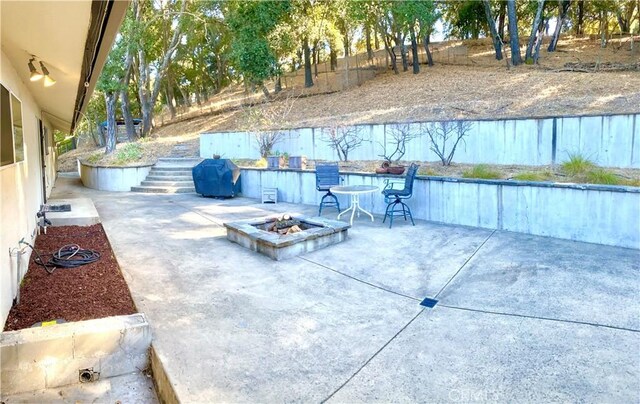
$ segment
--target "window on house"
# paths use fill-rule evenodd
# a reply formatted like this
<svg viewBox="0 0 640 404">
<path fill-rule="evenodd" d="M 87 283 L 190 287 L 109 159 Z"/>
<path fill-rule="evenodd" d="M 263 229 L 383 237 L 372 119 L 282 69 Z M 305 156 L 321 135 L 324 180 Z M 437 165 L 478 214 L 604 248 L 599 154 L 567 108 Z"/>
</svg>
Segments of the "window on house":
<svg viewBox="0 0 640 404">
<path fill-rule="evenodd" d="M 11 101 L 13 124 L 13 138 L 14 152 L 15 162 L 19 162 L 24 160 L 24 150 L 23 129 L 22 114 L 21 103 L 12 93 L 11 97 Z"/>
<path fill-rule="evenodd" d="M 14 158 L 12 126 L 12 120 L 10 102 L 10 93 L 4 86 L 0 85 L 0 167 L 14 163 Z"/>
<path fill-rule="evenodd" d="M 24 160 L 24 149 L 23 126 L 21 102 L 2 85 L 0 85 L 0 166 L 8 165 Z"/>
</svg>

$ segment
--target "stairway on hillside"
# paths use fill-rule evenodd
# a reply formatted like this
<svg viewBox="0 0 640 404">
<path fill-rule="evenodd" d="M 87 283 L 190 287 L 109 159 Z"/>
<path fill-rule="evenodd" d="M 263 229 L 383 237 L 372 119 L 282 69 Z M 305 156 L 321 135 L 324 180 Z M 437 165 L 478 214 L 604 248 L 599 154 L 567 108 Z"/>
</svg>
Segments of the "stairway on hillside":
<svg viewBox="0 0 640 404">
<path fill-rule="evenodd" d="M 182 193 L 195 192 L 195 188 L 192 177 L 192 168 L 203 160 L 199 158 L 167 157 L 169 158 L 159 158 L 157 163 L 151 169 L 148 175 L 141 185 L 131 188 L 131 192 L 158 193 Z"/>
</svg>

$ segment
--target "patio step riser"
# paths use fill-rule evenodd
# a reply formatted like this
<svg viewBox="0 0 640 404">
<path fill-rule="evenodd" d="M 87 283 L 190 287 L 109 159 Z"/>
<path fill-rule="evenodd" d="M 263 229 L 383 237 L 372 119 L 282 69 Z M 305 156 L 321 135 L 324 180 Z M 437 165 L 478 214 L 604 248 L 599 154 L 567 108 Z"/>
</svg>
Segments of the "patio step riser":
<svg viewBox="0 0 640 404">
<path fill-rule="evenodd" d="M 145 180 L 148 181 L 192 181 L 192 176 L 190 175 L 186 176 L 178 175 L 148 175 Z"/>
<path fill-rule="evenodd" d="M 192 167 L 188 166 L 160 166 L 156 165 L 150 170 L 167 171 L 190 171 Z"/>
<path fill-rule="evenodd" d="M 157 160 L 156 166 L 162 166 L 185 167 L 192 167 L 196 165 L 202 161 L 202 159 L 196 158 L 162 158 Z"/>
<path fill-rule="evenodd" d="M 151 193 L 186 193 L 195 192 L 195 187 L 157 187 L 141 186 L 136 187 L 131 187 L 132 192 Z"/>
<path fill-rule="evenodd" d="M 160 158 L 157 162 L 151 169 L 145 180 L 139 186 L 130 188 L 132 192 L 155 193 L 186 193 L 195 192 L 195 188 L 192 176 L 192 168 L 203 160 L 199 158 Z"/>
<path fill-rule="evenodd" d="M 193 181 L 162 181 L 150 180 L 142 181 L 141 186 L 164 187 L 162 186 L 175 187 L 194 187 Z"/>
<path fill-rule="evenodd" d="M 167 171 L 161 170 L 151 169 L 148 175 L 157 176 L 191 176 L 192 172 L 189 170 L 183 170 Z"/>
</svg>

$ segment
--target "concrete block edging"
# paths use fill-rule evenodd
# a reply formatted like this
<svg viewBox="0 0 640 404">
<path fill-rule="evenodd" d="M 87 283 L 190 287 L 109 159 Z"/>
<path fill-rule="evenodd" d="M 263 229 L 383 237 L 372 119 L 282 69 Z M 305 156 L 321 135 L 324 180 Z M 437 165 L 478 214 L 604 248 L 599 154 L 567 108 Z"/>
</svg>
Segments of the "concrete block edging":
<svg viewBox="0 0 640 404">
<path fill-rule="evenodd" d="M 636 249 L 640 249 L 640 188 L 634 187 L 580 184 L 564 184 L 502 180 L 484 180 L 417 176 L 414 185 L 414 195 L 407 201 L 413 212 L 414 218 L 441 223 L 511 231 L 529 234 Z M 259 199 L 261 187 L 278 187 L 278 201 L 314 205 L 318 204 L 322 195 L 315 188 L 315 172 L 295 170 L 268 170 L 252 168 L 242 168 L 242 194 L 247 197 Z M 374 185 L 382 189 L 388 176 L 369 173 L 341 172 L 345 185 Z M 382 216 L 386 207 L 381 194 L 377 193 L 361 197 L 362 208 Z M 348 200 L 342 198 L 341 202 L 348 206 Z"/>
<path fill-rule="evenodd" d="M 85 187 L 98 190 L 106 191 L 129 192 L 132 187 L 139 186 L 145 179 L 151 170 L 154 164 L 126 167 L 109 167 L 92 165 L 78 161 L 78 168 L 81 180 Z"/>
<path fill-rule="evenodd" d="M 144 313 L 138 313 L 130 315 L 118 316 L 5 332 L 0 335 L 0 384 L 2 388 L 2 396 L 80 383 L 80 369 L 92 369 L 98 379 L 118 376 L 141 371 L 149 367 L 149 350 L 151 343 L 151 330 Z"/>
</svg>

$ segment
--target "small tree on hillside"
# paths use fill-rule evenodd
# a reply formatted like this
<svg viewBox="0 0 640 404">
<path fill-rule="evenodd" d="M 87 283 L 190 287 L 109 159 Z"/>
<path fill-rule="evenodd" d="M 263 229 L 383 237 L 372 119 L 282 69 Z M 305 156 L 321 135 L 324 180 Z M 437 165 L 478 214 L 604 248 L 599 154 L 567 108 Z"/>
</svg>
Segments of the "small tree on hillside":
<svg viewBox="0 0 640 404">
<path fill-rule="evenodd" d="M 381 144 L 384 151 L 380 157 L 383 157 L 388 163 L 397 162 L 402 159 L 406 152 L 406 146 L 409 141 L 420 137 L 423 135 L 422 131 L 412 129 L 411 125 L 407 123 L 403 124 L 396 124 L 388 125 L 390 138 L 388 144 L 392 147 L 387 150 L 387 144 Z"/>
<path fill-rule="evenodd" d="M 473 122 L 463 121 L 445 121 L 441 122 L 436 122 L 421 124 L 421 131 L 427 134 L 430 140 L 430 148 L 441 160 L 443 166 L 450 165 L 458 145 L 461 141 L 466 144 L 464 139 L 469 133 L 473 126 Z"/>
<path fill-rule="evenodd" d="M 322 139 L 334 149 L 338 155 L 340 161 L 346 162 L 351 151 L 361 146 L 363 142 L 367 141 L 362 134 L 361 128 L 356 126 L 348 126 L 337 124 L 333 124 L 331 127 L 322 129 Z"/>
<path fill-rule="evenodd" d="M 271 128 L 280 128 L 288 126 L 288 117 L 297 99 L 293 94 L 290 93 L 285 96 L 271 101 L 264 104 L 246 104 L 242 105 L 242 119 L 244 128 L 254 136 L 260 152 L 261 157 L 265 158 L 270 155 L 275 145 L 284 139 L 286 135 L 286 131 Z"/>
</svg>

